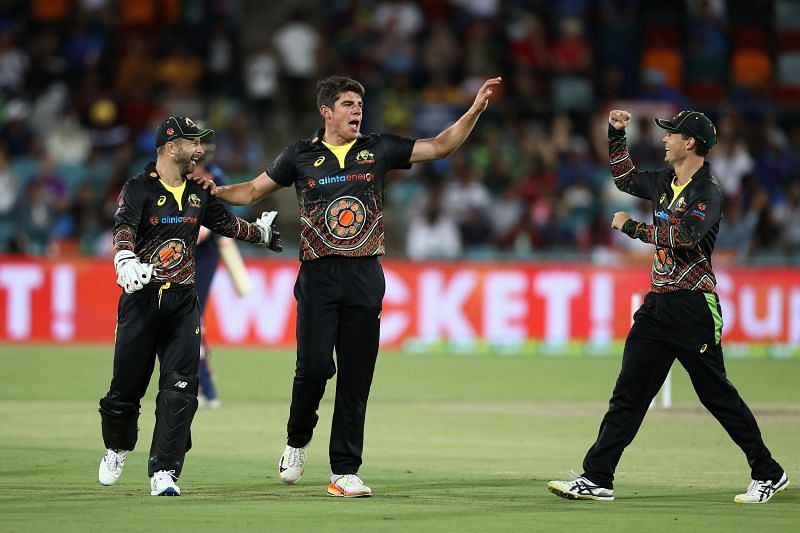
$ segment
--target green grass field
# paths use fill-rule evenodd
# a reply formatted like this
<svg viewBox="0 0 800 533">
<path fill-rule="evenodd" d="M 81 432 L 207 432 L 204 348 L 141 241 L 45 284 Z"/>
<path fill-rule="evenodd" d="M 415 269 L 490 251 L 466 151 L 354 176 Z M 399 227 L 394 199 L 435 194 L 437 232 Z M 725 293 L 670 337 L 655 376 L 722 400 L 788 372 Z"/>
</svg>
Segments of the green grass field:
<svg viewBox="0 0 800 533">
<path fill-rule="evenodd" d="M 617 358 L 414 356 L 385 352 L 379 360 L 368 417 L 362 476 L 376 493 L 372 499 L 329 498 L 325 491 L 328 474 L 327 448 L 333 383 L 329 384 L 316 437 L 310 446 L 306 474 L 297 486 L 283 486 L 274 468 L 283 448 L 294 360 L 292 353 L 218 348 L 212 359 L 224 405 L 218 411 L 199 410 L 193 426 L 194 444 L 180 481 L 181 498 L 152 498 L 145 467 L 153 421 L 155 377 L 143 405 L 138 448 L 129 458 L 119 484 L 104 488 L 97 483 L 97 467 L 103 451 L 96 403 L 109 384 L 112 356 L 110 347 L 2 345 L 0 353 L 0 531 L 170 531 L 458 531 L 648 531 L 745 531 L 793 528 L 800 518 L 800 360 L 729 360 L 728 373 L 757 416 L 767 443 L 796 484 L 764 506 L 739 506 L 731 501 L 750 481 L 745 458 L 710 415 L 699 404 L 681 367 L 676 367 L 673 410 L 650 412 L 637 438 L 624 455 L 617 474 L 615 502 L 574 502 L 555 497 L 546 490 L 546 482 L 580 469 L 583 454 L 594 438 L 620 364 Z"/>
</svg>

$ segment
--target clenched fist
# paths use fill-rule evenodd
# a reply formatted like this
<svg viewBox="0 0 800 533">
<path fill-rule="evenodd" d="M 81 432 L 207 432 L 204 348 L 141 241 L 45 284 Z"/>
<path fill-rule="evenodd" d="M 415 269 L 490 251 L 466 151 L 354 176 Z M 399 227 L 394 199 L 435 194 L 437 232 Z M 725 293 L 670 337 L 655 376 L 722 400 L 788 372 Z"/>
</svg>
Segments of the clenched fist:
<svg viewBox="0 0 800 533">
<path fill-rule="evenodd" d="M 617 130 L 621 130 L 626 128 L 630 121 L 632 116 L 629 112 L 622 110 L 612 110 L 609 115 L 609 124 Z"/>
</svg>

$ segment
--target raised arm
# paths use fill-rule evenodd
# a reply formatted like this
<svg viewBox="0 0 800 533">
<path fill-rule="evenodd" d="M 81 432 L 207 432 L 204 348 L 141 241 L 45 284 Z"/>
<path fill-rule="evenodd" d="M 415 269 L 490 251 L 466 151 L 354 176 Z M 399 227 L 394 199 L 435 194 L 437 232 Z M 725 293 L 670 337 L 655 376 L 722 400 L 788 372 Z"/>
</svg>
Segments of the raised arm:
<svg viewBox="0 0 800 533">
<path fill-rule="evenodd" d="M 656 173 L 639 171 L 630 156 L 627 146 L 625 130 L 631 119 L 631 114 L 623 110 L 612 110 L 609 114 L 608 136 L 609 140 L 609 160 L 612 177 L 617 188 L 621 191 L 634 196 L 646 199 L 652 199 L 655 188 Z"/>
<path fill-rule="evenodd" d="M 420 162 L 441 159 L 450 155 L 464 142 L 473 129 L 480 115 L 487 107 L 494 88 L 502 82 L 502 78 L 496 77 L 487 80 L 479 90 L 473 103 L 469 110 L 462 115 L 456 122 L 441 132 L 434 138 L 416 140 L 411 154 L 410 163 Z"/>
</svg>

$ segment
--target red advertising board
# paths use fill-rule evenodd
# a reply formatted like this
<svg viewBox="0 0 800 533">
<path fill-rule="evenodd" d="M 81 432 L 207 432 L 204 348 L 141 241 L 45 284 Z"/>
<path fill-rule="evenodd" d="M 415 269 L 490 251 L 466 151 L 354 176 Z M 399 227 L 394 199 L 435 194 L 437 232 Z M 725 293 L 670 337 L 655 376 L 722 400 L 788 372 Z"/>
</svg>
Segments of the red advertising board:
<svg viewBox="0 0 800 533">
<path fill-rule="evenodd" d="M 387 288 L 382 317 L 382 344 L 399 348 L 415 342 L 487 343 L 508 346 L 530 342 L 554 345 L 575 342 L 601 345 L 624 339 L 630 324 L 632 298 L 648 288 L 648 274 L 642 266 L 614 268 L 572 264 L 559 265 L 512 263 L 418 263 L 384 260 Z M 91 259 L 62 262 L 0 257 L 0 342 L 112 342 L 119 294 L 110 260 Z M 206 319 L 209 338 L 212 343 L 291 347 L 294 342 L 294 308 L 293 287 L 298 266 L 295 261 L 247 261 L 253 290 L 242 298 L 237 296 L 224 268 L 215 279 Z M 784 268 L 719 269 L 718 290 L 723 306 L 724 338 L 727 343 L 778 344 L 795 349 L 800 343 L 800 278 L 796 269 Z"/>
</svg>

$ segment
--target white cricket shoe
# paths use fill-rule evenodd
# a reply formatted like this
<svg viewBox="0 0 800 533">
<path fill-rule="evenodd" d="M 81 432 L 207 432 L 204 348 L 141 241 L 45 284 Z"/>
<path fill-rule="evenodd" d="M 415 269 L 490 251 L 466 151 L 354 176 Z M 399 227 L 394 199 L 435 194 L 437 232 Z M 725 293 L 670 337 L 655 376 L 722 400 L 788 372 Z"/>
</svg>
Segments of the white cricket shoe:
<svg viewBox="0 0 800 533">
<path fill-rule="evenodd" d="M 129 451 L 108 449 L 101 460 L 99 467 L 99 481 L 102 485 L 109 486 L 115 484 L 121 476 L 124 466 L 126 457 Z"/>
<path fill-rule="evenodd" d="M 777 493 L 787 488 L 789 481 L 785 471 L 779 481 L 775 482 L 771 480 L 752 480 L 745 493 L 737 495 L 734 499 L 734 503 L 751 504 L 759 504 L 766 503 Z"/>
<path fill-rule="evenodd" d="M 197 398 L 198 400 L 198 409 L 208 409 L 215 410 L 221 408 L 221 402 L 220 398 L 208 399 L 205 395 L 199 394 Z"/>
<path fill-rule="evenodd" d="M 366 486 L 362 480 L 355 474 L 338 475 L 333 474 L 327 490 L 328 495 L 332 496 L 351 497 L 368 497 L 372 495 L 370 487 Z"/>
<path fill-rule="evenodd" d="M 578 476 L 574 480 L 568 481 L 550 481 L 547 486 L 549 491 L 563 498 L 570 499 L 585 500 L 608 501 L 614 501 L 614 495 L 613 489 L 604 488 L 598 485 L 584 477 Z"/>
<path fill-rule="evenodd" d="M 180 489 L 175 483 L 174 470 L 162 470 L 155 472 L 151 480 L 151 496 L 180 496 Z"/>
<path fill-rule="evenodd" d="M 280 459 L 278 466 L 278 470 L 280 478 L 285 484 L 294 484 L 301 478 L 304 472 L 304 464 L 307 458 L 307 446 L 299 448 L 295 448 L 287 445 Z"/>
</svg>

